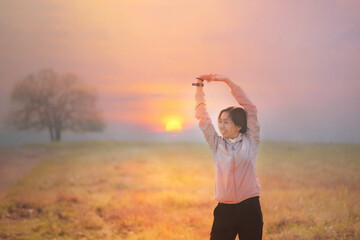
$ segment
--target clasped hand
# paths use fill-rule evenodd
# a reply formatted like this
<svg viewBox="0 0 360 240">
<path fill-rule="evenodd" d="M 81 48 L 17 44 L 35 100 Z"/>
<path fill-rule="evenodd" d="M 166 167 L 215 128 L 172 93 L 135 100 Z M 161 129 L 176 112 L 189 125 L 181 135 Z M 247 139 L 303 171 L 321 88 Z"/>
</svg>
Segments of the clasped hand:
<svg viewBox="0 0 360 240">
<path fill-rule="evenodd" d="M 199 76 L 198 78 L 200 78 L 207 81 L 207 82 L 216 81 L 225 81 L 229 79 L 225 76 L 217 74 L 212 74 L 212 73 L 210 74 L 204 74 Z"/>
</svg>

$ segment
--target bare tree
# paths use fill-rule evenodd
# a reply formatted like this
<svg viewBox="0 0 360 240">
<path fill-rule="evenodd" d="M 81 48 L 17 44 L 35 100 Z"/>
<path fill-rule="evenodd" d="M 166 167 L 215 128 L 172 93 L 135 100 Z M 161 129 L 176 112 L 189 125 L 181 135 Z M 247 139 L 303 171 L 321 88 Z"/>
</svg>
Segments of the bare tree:
<svg viewBox="0 0 360 240">
<path fill-rule="evenodd" d="M 31 74 L 17 82 L 11 94 L 11 110 L 4 121 L 5 125 L 14 127 L 19 130 L 24 130 L 31 129 L 42 130 L 47 129 L 50 134 L 51 141 L 60 141 L 62 131 L 68 130 L 77 132 L 94 131 L 102 131 L 105 127 L 100 111 L 95 108 L 97 97 L 95 89 L 86 84 L 74 74 L 66 74 L 62 75 L 56 74 L 52 69 L 44 69 L 35 74 Z"/>
</svg>

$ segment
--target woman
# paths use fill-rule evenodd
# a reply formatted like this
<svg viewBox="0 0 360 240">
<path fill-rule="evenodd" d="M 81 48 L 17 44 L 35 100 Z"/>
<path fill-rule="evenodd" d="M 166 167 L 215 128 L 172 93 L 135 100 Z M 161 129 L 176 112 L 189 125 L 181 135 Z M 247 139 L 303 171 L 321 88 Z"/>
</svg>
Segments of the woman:
<svg viewBox="0 0 360 240">
<path fill-rule="evenodd" d="M 213 212 L 214 219 L 211 232 L 210 240 L 234 240 L 238 234 L 240 240 L 255 240 L 262 239 L 263 221 L 263 217 L 259 199 L 261 190 L 256 171 L 256 161 L 258 149 L 260 141 L 260 129 L 257 117 L 257 108 L 249 99 L 241 88 L 229 79 L 229 78 L 215 74 L 206 74 L 198 77 L 198 83 L 196 88 L 195 101 L 195 116 L 199 121 L 199 125 L 210 148 L 212 153 L 215 170 L 215 199 L 218 203 Z M 230 107 L 222 110 L 218 117 L 218 124 L 220 132 L 222 136 L 218 135 L 207 112 L 202 83 L 205 79 L 208 82 L 216 81 L 220 82 L 224 82 L 230 87 L 232 95 L 241 106 L 237 107 Z"/>
</svg>

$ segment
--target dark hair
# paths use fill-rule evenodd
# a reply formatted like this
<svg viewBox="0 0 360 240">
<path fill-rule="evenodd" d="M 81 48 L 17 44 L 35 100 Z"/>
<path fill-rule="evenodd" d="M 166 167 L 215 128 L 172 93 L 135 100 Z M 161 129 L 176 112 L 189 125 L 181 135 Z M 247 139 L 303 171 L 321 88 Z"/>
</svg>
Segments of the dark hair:
<svg viewBox="0 0 360 240">
<path fill-rule="evenodd" d="M 232 121 L 236 126 L 240 126 L 241 128 L 239 132 L 242 133 L 246 133 L 247 127 L 247 116 L 246 111 L 243 109 L 244 108 L 231 106 L 225 109 L 221 110 L 218 117 L 218 122 L 223 112 L 228 112 L 230 117 Z"/>
</svg>

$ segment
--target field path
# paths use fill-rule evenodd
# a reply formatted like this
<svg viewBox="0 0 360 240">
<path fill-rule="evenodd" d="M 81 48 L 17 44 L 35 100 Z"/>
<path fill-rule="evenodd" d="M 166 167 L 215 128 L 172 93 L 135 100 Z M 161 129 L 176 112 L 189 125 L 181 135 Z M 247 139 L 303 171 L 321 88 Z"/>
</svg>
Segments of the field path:
<svg viewBox="0 0 360 240">
<path fill-rule="evenodd" d="M 41 161 L 46 154 L 48 150 L 44 147 L 40 146 L 35 146 L 32 145 L 28 146 L 14 146 L 0 147 L 0 199 L 2 199 L 9 188 L 14 185 L 17 181 L 27 174 L 37 163 Z"/>
</svg>

